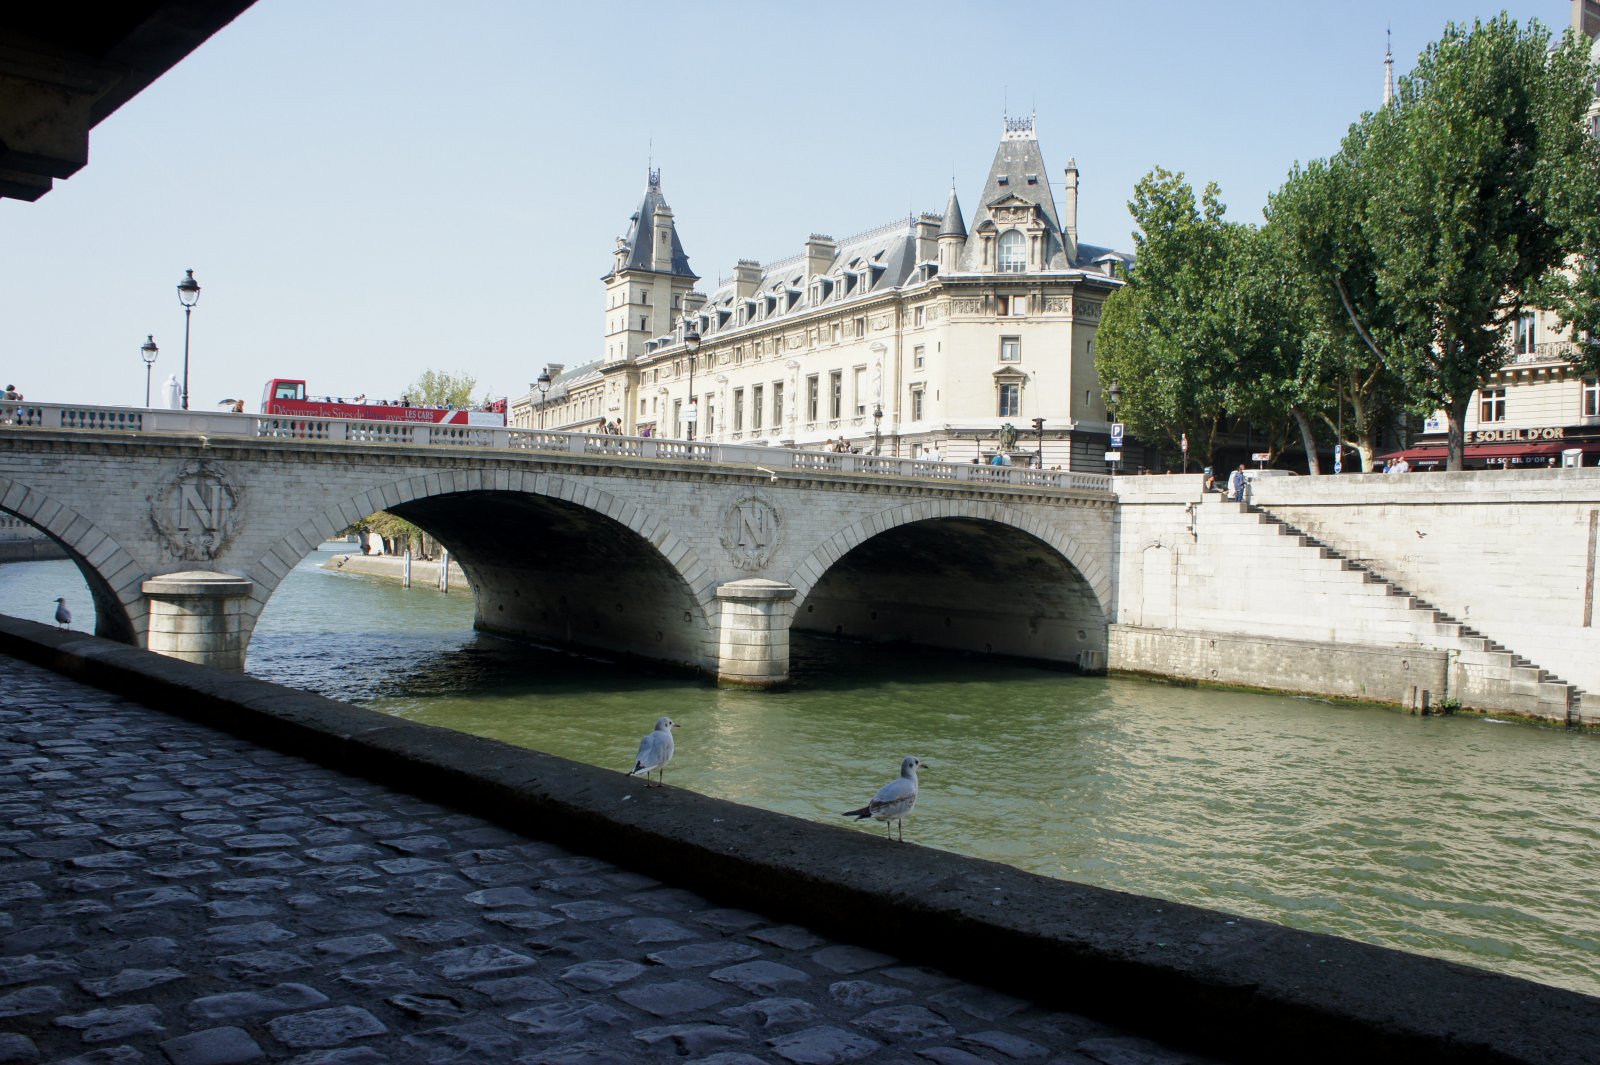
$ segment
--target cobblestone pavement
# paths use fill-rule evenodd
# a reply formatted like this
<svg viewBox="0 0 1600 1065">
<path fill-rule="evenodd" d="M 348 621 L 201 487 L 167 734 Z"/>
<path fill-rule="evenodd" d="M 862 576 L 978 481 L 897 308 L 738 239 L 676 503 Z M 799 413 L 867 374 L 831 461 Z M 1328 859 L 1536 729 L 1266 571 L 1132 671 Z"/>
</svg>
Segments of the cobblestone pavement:
<svg viewBox="0 0 1600 1065">
<path fill-rule="evenodd" d="M 6 682 L 0 700 L 0 1062 L 206 1065 L 266 1061 L 314 1064 L 695 1062 L 717 1065 L 854 1062 L 1038 1062 L 1167 1065 L 1199 1059 L 1073 1015 L 1055 1012 L 748 912 L 720 907 L 688 892 L 379 786 L 185 722 L 2 656 Z"/>
</svg>

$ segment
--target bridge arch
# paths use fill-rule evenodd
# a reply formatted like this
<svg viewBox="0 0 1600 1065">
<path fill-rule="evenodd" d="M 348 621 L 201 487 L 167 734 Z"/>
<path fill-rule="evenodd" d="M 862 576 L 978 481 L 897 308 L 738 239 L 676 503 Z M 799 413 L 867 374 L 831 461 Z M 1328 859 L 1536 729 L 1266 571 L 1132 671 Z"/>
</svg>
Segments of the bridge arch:
<svg viewBox="0 0 1600 1065">
<path fill-rule="evenodd" d="M 64 548 L 84 577 L 96 606 L 95 635 L 137 645 L 143 641 L 148 619 L 148 609 L 140 586 L 146 575 L 143 568 L 121 544 L 78 511 L 61 503 L 38 488 L 0 477 L 0 508 L 35 526 Z"/>
<path fill-rule="evenodd" d="M 1104 666 L 1112 588 L 1106 563 L 1071 536 L 1063 523 L 987 501 L 940 500 L 914 503 L 865 518 L 831 536 L 794 569 L 795 599 L 793 628 L 875 641 L 897 641 L 1055 661 L 1097 671 Z"/>
<path fill-rule="evenodd" d="M 351 495 L 302 522 L 262 554 L 249 573 L 256 586 L 249 609 L 250 627 L 287 573 L 322 542 L 375 511 L 387 510 L 411 521 L 444 544 L 466 573 L 476 593 L 475 628 L 558 646 L 589 649 L 704 669 L 715 665 L 715 579 L 693 549 L 655 515 L 577 477 L 507 470 L 461 470 L 402 477 Z"/>
</svg>

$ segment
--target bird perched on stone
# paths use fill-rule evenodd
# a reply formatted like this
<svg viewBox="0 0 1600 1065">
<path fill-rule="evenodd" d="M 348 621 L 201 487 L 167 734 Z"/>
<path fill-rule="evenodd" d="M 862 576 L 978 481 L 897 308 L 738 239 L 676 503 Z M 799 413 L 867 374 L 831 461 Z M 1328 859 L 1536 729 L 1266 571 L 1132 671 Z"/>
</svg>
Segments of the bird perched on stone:
<svg viewBox="0 0 1600 1065">
<path fill-rule="evenodd" d="M 645 774 L 647 787 L 664 785 L 664 768 L 674 755 L 675 746 L 672 730 L 678 726 L 670 717 L 662 716 L 657 719 L 654 730 L 643 738 L 640 744 L 635 765 L 628 775 Z M 653 770 L 660 774 L 660 783 L 651 786 L 649 776 Z"/>
<path fill-rule="evenodd" d="M 66 627 L 70 625 L 72 620 L 71 612 L 65 604 L 64 597 L 59 597 L 54 600 L 57 605 L 56 610 L 54 615 L 55 619 L 61 627 Z"/>
<path fill-rule="evenodd" d="M 885 822 L 887 834 L 894 838 L 889 822 L 893 821 L 899 824 L 899 839 L 903 843 L 903 818 L 913 810 L 918 794 L 918 769 L 924 766 L 917 757 L 907 756 L 902 760 L 900 777 L 883 786 L 873 797 L 867 805 L 859 809 L 845 812 L 842 816 L 852 816 L 860 820 L 871 818 Z"/>
</svg>

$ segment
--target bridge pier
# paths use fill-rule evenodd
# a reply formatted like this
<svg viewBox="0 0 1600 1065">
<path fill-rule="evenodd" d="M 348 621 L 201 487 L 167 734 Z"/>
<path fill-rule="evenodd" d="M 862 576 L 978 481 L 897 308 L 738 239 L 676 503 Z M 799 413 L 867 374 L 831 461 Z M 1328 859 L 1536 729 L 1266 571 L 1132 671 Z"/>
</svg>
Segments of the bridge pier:
<svg viewBox="0 0 1600 1065">
<path fill-rule="evenodd" d="M 253 581 L 235 575 L 205 571 L 188 571 L 163 575 L 143 582 L 141 588 L 149 604 L 148 649 L 160 654 L 226 670 L 243 672 L 247 641 L 244 624 L 244 606 L 253 587 Z"/>
<path fill-rule="evenodd" d="M 718 683 L 734 687 L 765 688 L 782 685 L 789 680 L 789 632 L 796 589 L 787 583 L 757 578 L 726 582 L 718 587 L 716 595 L 720 608 L 719 642 L 716 672 Z"/>
</svg>

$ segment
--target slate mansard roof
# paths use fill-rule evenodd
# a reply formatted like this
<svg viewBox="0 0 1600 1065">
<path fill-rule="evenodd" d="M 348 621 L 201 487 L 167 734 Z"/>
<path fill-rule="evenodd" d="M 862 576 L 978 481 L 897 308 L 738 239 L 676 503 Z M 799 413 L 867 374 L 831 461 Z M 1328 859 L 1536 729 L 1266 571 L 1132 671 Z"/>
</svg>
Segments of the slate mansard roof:
<svg viewBox="0 0 1600 1065">
<path fill-rule="evenodd" d="M 744 260 L 688 317 L 703 337 L 759 327 L 819 310 L 839 307 L 891 291 L 912 289 L 931 283 L 938 275 L 937 239 L 957 237 L 963 242 L 953 276 L 991 273 L 981 267 L 981 234 L 996 204 L 1020 200 L 1037 206 L 1045 228 L 1044 262 L 1047 271 L 1100 273 L 1107 258 L 1131 264 L 1132 254 L 1080 241 L 1071 256 L 1034 129 L 1033 118 L 1008 119 L 969 231 L 953 185 L 944 214 L 913 215 L 839 241 L 813 234 L 806 252 L 763 265 Z M 646 353 L 665 351 L 682 339 L 674 332 L 647 341 Z M 629 255 L 640 255 L 632 237 L 640 225 L 637 214 L 630 232 Z M 923 245 L 923 258 L 918 257 L 919 228 L 934 246 Z M 646 196 L 646 205 L 660 192 L 658 179 Z M 741 296 L 741 289 L 749 290 L 751 273 L 756 274 L 753 292 Z M 645 240 L 644 267 L 648 270 L 648 244 Z M 1024 275 L 1007 274 L 999 277 L 1017 279 Z"/>
<path fill-rule="evenodd" d="M 657 209 L 667 206 L 661 190 L 660 171 L 652 168 L 648 173 L 647 188 L 639 207 L 631 216 L 628 228 L 621 240 L 627 251 L 621 270 L 653 271 L 652 249 L 654 221 Z M 675 226 L 672 229 L 672 245 L 671 274 L 699 279 L 692 271 Z M 605 275 L 610 278 L 617 271 Z"/>
</svg>

